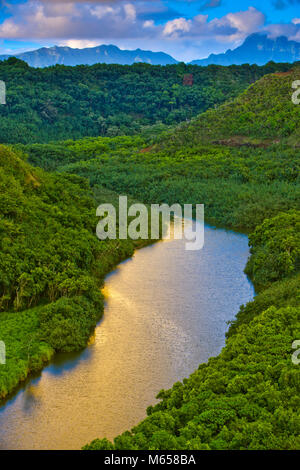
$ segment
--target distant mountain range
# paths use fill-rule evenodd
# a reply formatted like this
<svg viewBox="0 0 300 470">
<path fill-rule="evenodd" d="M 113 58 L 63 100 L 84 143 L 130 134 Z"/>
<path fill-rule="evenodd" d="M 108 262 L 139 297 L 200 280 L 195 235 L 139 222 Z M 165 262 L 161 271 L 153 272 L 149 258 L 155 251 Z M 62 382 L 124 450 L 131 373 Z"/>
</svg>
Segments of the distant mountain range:
<svg viewBox="0 0 300 470">
<path fill-rule="evenodd" d="M 122 50 L 113 45 L 102 45 L 92 48 L 76 49 L 65 47 L 56 46 L 48 48 L 45 47 L 37 50 L 23 53 L 16 55 L 17 58 L 23 60 L 33 67 L 45 67 L 57 64 L 73 66 L 83 64 L 90 65 L 98 63 L 130 65 L 134 63 L 143 62 L 155 65 L 165 65 L 179 63 L 171 56 L 162 52 L 145 51 L 140 49 L 132 50 Z M 300 60 L 300 42 L 292 41 L 283 36 L 273 39 L 268 38 L 266 34 L 260 34 L 256 33 L 249 36 L 242 45 L 233 50 L 229 49 L 227 52 L 220 54 L 211 54 L 208 58 L 192 61 L 191 64 L 205 66 L 212 64 L 223 65 L 228 66 L 233 64 L 240 65 L 246 63 L 264 65 L 270 61 L 279 62 L 294 62 Z M 5 60 L 9 58 L 9 55 L 0 55 L 0 60 Z"/>
<path fill-rule="evenodd" d="M 263 65 L 270 61 L 279 62 L 295 62 L 300 60 L 300 42 L 290 41 L 286 36 L 281 36 L 275 39 L 270 39 L 264 34 L 251 34 L 241 46 L 233 50 L 229 49 L 227 52 L 220 54 L 211 54 L 208 58 L 200 60 L 195 60 L 190 63 L 197 65 L 206 66 L 212 64 L 222 65 L 226 66 L 234 64 L 241 65 L 245 63 Z"/>
<path fill-rule="evenodd" d="M 93 48 L 75 49 L 68 47 L 62 47 L 56 46 L 48 48 L 45 47 L 37 50 L 23 53 L 14 56 L 24 61 L 33 67 L 45 67 L 57 64 L 73 66 L 83 64 L 90 65 L 97 63 L 115 64 L 130 65 L 134 63 L 143 62 L 155 65 L 160 65 L 177 64 L 176 60 L 166 53 L 160 52 L 145 51 L 140 49 L 132 50 L 122 50 L 113 45 L 102 45 Z M 5 60 L 11 56 L 8 55 L 1 55 L 0 60 Z"/>
</svg>

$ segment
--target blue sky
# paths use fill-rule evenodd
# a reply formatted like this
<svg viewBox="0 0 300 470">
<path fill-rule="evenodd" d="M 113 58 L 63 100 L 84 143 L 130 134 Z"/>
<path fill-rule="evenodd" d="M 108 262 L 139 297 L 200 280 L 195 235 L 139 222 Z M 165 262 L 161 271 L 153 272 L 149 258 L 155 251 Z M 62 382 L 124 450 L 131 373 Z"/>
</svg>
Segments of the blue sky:
<svg viewBox="0 0 300 470">
<path fill-rule="evenodd" d="M 266 0 L 264 2 L 253 0 L 89 0 L 0 0 L 0 53 L 15 53 L 44 46 L 65 45 L 72 47 L 90 47 L 100 44 L 115 44 L 122 48 L 134 49 L 138 47 L 157 51 L 161 50 L 169 53 L 179 60 L 189 60 L 206 57 L 212 52 L 217 53 L 236 47 L 250 34 L 261 31 L 266 33 L 271 37 L 285 35 L 292 40 L 300 41 L 300 0 Z"/>
</svg>

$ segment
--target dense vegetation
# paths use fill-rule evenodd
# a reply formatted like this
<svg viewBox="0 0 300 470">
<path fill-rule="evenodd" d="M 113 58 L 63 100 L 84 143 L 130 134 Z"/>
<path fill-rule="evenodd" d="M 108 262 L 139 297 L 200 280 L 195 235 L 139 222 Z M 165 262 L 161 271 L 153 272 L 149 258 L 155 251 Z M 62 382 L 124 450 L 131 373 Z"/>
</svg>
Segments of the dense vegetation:
<svg viewBox="0 0 300 470">
<path fill-rule="evenodd" d="M 26 63 L 14 58 L 0 63 L 0 79 L 6 82 L 7 90 L 7 106 L 0 106 L 0 116 L 1 122 L 0 143 L 24 143 L 43 142 L 88 136 L 112 136 L 135 133 L 159 122 L 161 127 L 185 121 L 209 108 L 235 97 L 249 85 L 266 74 L 277 71 L 287 71 L 292 65 L 270 63 L 262 67 L 245 65 L 227 67 L 215 66 L 203 67 L 181 64 L 169 66 L 152 66 L 145 64 L 137 64 L 129 66 L 98 64 L 91 66 L 68 67 L 59 65 L 43 69 L 30 68 Z M 184 86 L 184 77 L 189 74 L 193 74 L 193 86 Z"/>
<path fill-rule="evenodd" d="M 287 72 L 283 73 L 275 73 L 264 77 L 252 85 L 235 100 L 220 106 L 217 113 L 212 109 L 188 125 L 182 125 L 181 130 L 169 136 L 165 145 L 169 146 L 171 137 L 171 144 L 175 146 L 200 142 L 213 142 L 233 146 L 250 145 L 259 147 L 267 147 L 272 143 L 286 142 L 292 146 L 299 146 L 300 136 L 300 128 L 299 124 L 300 110 L 292 101 L 293 82 L 299 80 L 300 74 L 300 67 L 296 66 Z"/>
<path fill-rule="evenodd" d="M 106 273 L 121 260 L 133 254 L 135 244 L 129 240 L 114 240 L 100 242 L 95 235 L 95 228 L 98 220 L 95 215 L 96 199 L 99 203 L 109 201 L 114 203 L 117 196 L 106 190 L 99 188 L 92 198 L 87 181 L 77 176 L 50 174 L 38 168 L 33 169 L 18 155 L 6 147 L 0 146 L 0 209 L 1 213 L 0 228 L 0 245 L 1 249 L 0 266 L 0 339 L 6 343 L 7 363 L 0 366 L 0 398 L 6 396 L 20 381 L 25 379 L 30 372 L 39 370 L 55 351 L 68 351 L 79 350 L 85 346 L 103 310 L 103 303 L 99 288 Z"/>
<path fill-rule="evenodd" d="M 112 139 L 105 138 L 85 139 L 75 142 L 70 141 L 63 143 L 42 145 L 38 144 L 21 148 L 27 152 L 31 163 L 60 171 L 79 175 L 89 179 L 90 185 L 95 189 L 99 184 L 120 194 L 130 193 L 136 199 L 146 203 L 204 203 L 206 220 L 215 224 L 246 231 L 251 231 L 266 218 L 276 214 L 280 211 L 297 208 L 300 195 L 299 184 L 299 151 L 286 146 L 273 145 L 267 149 L 246 147 L 234 148 L 199 143 L 192 146 L 163 148 L 158 151 L 140 151 L 148 143 L 139 137 L 120 137 Z"/>
<path fill-rule="evenodd" d="M 250 235 L 251 256 L 246 267 L 246 273 L 252 278 L 256 285 L 263 287 L 268 287 L 274 282 L 292 276 L 300 270 L 300 213 L 292 210 L 287 213 L 281 213 L 272 219 L 268 219 Z"/>
<path fill-rule="evenodd" d="M 213 223 L 250 232 L 268 217 L 298 207 L 300 195 L 299 184 L 299 157 L 300 107 L 292 103 L 292 82 L 300 78 L 300 70 L 296 69 L 288 74 L 274 74 L 261 79 L 233 102 L 208 111 L 188 125 L 181 125 L 174 133 L 168 132 L 160 138 L 159 143 L 153 141 L 151 136 L 141 136 L 106 138 L 89 138 L 76 141 L 20 146 L 29 156 L 29 161 L 46 169 L 75 174 L 88 178 L 92 187 L 102 186 L 119 193 L 128 193 L 140 201 L 155 203 L 205 203 L 206 220 Z M 257 117 L 257 123 L 245 117 L 244 103 Z M 216 136 L 224 138 L 225 134 L 232 137 L 228 141 L 215 143 Z"/>
<path fill-rule="evenodd" d="M 1 279 L 7 280 L 4 302 L 6 313 L 0 314 L 0 327 L 12 345 L 5 375 L 0 376 L 0 383 L 9 384 L 43 357 L 47 359 L 54 350 L 66 350 L 83 345 L 95 320 L 93 306 L 95 302 L 101 312 L 101 299 L 94 289 L 95 281 L 121 257 L 133 251 L 133 244 L 122 245 L 118 240 L 112 246 L 93 241 L 90 236 L 95 217 L 86 178 L 97 200 L 109 200 L 116 194 L 126 193 L 143 202 L 156 203 L 205 203 L 206 220 L 228 227 L 253 232 L 250 236 L 251 256 L 246 269 L 260 291 L 254 300 L 242 308 L 228 330 L 226 346 L 220 355 L 201 365 L 189 378 L 158 394 L 159 403 L 147 409 L 148 417 L 133 429 L 115 438 L 114 443 L 99 438 L 88 445 L 88 449 L 300 449 L 300 422 L 299 417 L 300 393 L 300 368 L 291 361 L 293 341 L 300 339 L 300 299 L 299 290 L 300 272 L 299 150 L 300 107 L 291 104 L 291 82 L 300 78 L 298 70 L 286 75 L 272 75 L 262 79 L 233 102 L 210 111 L 172 133 L 168 132 L 155 142 L 151 133 L 128 137 L 101 137 L 44 144 L 18 145 L 16 151 L 26 153 L 31 164 L 57 173 L 51 174 L 30 166 L 3 147 L 3 193 L 9 202 L 4 229 L 5 252 L 21 263 L 20 254 L 28 251 L 27 263 L 31 264 L 30 271 L 25 267 L 18 271 L 7 256 L 9 278 L 1 272 Z M 45 240 L 59 252 L 57 262 L 42 249 Z M 8 177 L 15 178 L 14 191 L 21 202 L 14 206 L 10 192 Z M 35 293 L 34 272 L 41 266 L 46 278 L 39 276 Z M 33 246 L 41 247 L 42 252 L 36 259 L 30 251 Z M 19 292 L 23 292 L 21 307 L 27 310 L 17 311 Z M 22 271 L 31 282 L 22 289 Z M 86 237 L 84 255 L 81 250 L 81 236 Z M 70 219 L 67 204 L 74 204 Z M 76 222 L 79 228 L 76 237 L 72 230 Z M 16 239 L 25 245 L 18 251 Z M 30 211 L 26 201 L 28 197 L 34 210 Z M 249 109 L 257 115 L 258 126 Z M 55 297 L 49 298 L 53 284 Z M 89 312 L 88 319 L 83 318 L 83 311 Z M 19 166 L 23 176 L 17 176 Z M 102 254 L 108 245 L 108 255 Z M 20 341 L 20 331 L 26 333 Z M 11 230 L 20 227 L 16 234 Z"/>
<path fill-rule="evenodd" d="M 251 255 L 246 270 L 260 291 L 257 297 L 241 309 L 228 331 L 226 345 L 221 354 L 204 364 L 189 378 L 158 394 L 159 403 L 147 409 L 148 417 L 134 428 L 115 438 L 113 444 L 105 439 L 92 441 L 85 449 L 300 449 L 300 423 L 299 416 L 300 394 L 300 368 L 291 361 L 293 342 L 300 338 L 300 272 L 299 150 L 297 143 L 300 121 L 300 108 L 291 104 L 291 80 L 300 78 L 299 70 L 287 76 L 271 76 L 260 81 L 232 104 L 215 111 L 210 111 L 188 126 L 165 138 L 154 148 L 142 153 L 132 152 L 132 156 L 113 157 L 112 153 L 103 157 L 101 169 L 96 170 L 97 159 L 101 160 L 101 155 L 86 162 L 69 163 L 65 169 L 87 175 L 93 185 L 103 181 L 101 174 L 106 174 L 108 186 L 122 191 L 125 187 L 136 196 L 158 202 L 205 202 L 208 217 L 227 226 L 255 231 L 250 236 Z M 204 137 L 208 123 L 225 123 L 215 132 L 224 137 L 232 122 L 232 140 L 221 145 L 213 145 Z M 250 120 L 243 130 L 237 128 L 244 110 L 240 103 L 247 103 L 248 109 L 253 109 L 261 126 L 257 141 L 253 141 L 257 131 L 254 121 Z M 124 165 L 118 175 L 111 166 L 117 162 Z M 280 101 L 277 113 L 273 115 L 273 104 Z M 265 103 L 263 90 L 268 90 Z M 245 136 L 252 139 L 245 144 Z M 271 139 L 262 143 L 261 139 Z M 272 122 L 273 126 L 263 124 Z"/>
</svg>

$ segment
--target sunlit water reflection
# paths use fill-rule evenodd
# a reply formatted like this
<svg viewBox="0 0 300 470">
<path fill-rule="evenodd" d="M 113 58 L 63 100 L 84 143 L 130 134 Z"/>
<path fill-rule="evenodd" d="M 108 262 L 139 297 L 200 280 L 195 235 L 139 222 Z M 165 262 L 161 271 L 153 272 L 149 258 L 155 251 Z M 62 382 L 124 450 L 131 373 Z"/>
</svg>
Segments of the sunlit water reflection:
<svg viewBox="0 0 300 470">
<path fill-rule="evenodd" d="M 225 342 L 226 323 L 234 318 L 241 304 L 252 300 L 254 293 L 253 287 L 243 273 L 248 255 L 248 240 L 246 236 L 222 230 L 205 227 L 205 247 L 200 251 L 184 251 L 184 241 L 179 240 L 159 243 L 136 252 L 133 258 L 123 263 L 106 279 L 105 294 L 107 299 L 104 318 L 98 326 L 89 346 L 80 354 L 58 355 L 39 377 L 32 379 L 0 409 L 0 449 L 69 449 L 78 448 L 97 437 L 112 437 L 132 427 L 145 417 L 146 406 L 155 403 L 155 396 L 160 389 L 170 387 L 174 382 L 190 375 L 200 363 L 219 353 Z"/>
</svg>

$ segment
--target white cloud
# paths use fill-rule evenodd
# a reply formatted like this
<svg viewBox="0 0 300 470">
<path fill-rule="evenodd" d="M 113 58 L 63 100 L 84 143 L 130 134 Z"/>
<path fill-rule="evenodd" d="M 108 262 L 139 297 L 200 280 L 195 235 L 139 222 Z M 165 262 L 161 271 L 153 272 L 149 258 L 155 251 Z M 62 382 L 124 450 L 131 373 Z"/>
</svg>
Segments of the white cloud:
<svg viewBox="0 0 300 470">
<path fill-rule="evenodd" d="M 230 13 L 225 17 L 228 21 L 231 26 L 236 28 L 240 33 L 249 34 L 257 30 L 264 24 L 266 19 L 264 14 L 255 8 L 250 6 L 247 11 L 243 11 L 235 13 Z"/>
<path fill-rule="evenodd" d="M 219 41 L 231 42 L 243 39 L 250 34 L 254 32 L 259 31 L 265 22 L 265 15 L 255 8 L 251 7 L 248 10 L 235 13 L 230 13 L 220 18 L 216 18 L 208 22 L 208 15 L 198 15 L 193 18 L 193 20 L 187 20 L 183 18 L 176 19 L 167 23 L 164 29 L 164 35 L 174 39 L 180 37 L 203 38 L 216 37 Z"/>
<path fill-rule="evenodd" d="M 114 14 L 115 10 L 111 7 L 107 6 L 99 6 L 95 7 L 91 7 L 90 10 L 91 14 L 99 19 L 101 19 L 107 15 L 110 14 Z"/>
<path fill-rule="evenodd" d="M 44 8 L 45 15 L 51 17 L 51 16 L 55 16 L 70 15 L 75 14 L 75 5 L 73 1 L 68 3 L 62 3 L 54 2 L 48 1 L 50 2 L 45 3 Z"/>
<path fill-rule="evenodd" d="M 72 38 L 80 40 L 91 40 L 97 38 L 109 39 L 122 38 L 158 38 L 172 40 L 183 38 L 210 38 L 215 36 L 221 41 L 230 42 L 242 39 L 251 33 L 258 30 L 265 23 L 265 16 L 258 10 L 252 7 L 245 11 L 230 13 L 221 18 L 216 18 L 208 22 L 208 15 L 198 15 L 191 19 L 181 17 L 168 21 L 164 24 L 157 24 L 151 19 L 144 20 L 139 17 L 140 10 L 136 8 L 146 2 L 135 0 L 134 4 L 125 0 L 108 1 L 80 2 L 71 1 L 59 2 L 55 0 L 47 1 L 31 0 L 24 4 L 14 5 L 11 17 L 5 20 L 0 26 L 0 38 L 29 39 L 39 38 L 43 39 L 67 39 Z M 153 4 L 161 5 L 160 0 L 153 0 Z"/>
<path fill-rule="evenodd" d="M 280 36 L 285 36 L 289 38 L 287 39 L 293 40 L 297 40 L 297 34 L 299 38 L 300 26 L 297 24 L 291 23 L 289 24 L 272 24 L 268 25 L 263 29 L 269 34 L 267 35 L 271 38 L 276 38 Z"/>
<path fill-rule="evenodd" d="M 136 20 L 136 11 L 135 7 L 131 4 L 127 4 L 124 6 L 124 10 L 126 15 L 126 19 L 133 22 L 134 21 Z"/>
<path fill-rule="evenodd" d="M 171 21 L 168 21 L 165 26 L 163 31 L 163 35 L 166 36 L 176 38 L 183 33 L 188 33 L 190 30 L 192 25 L 192 21 L 191 20 L 187 20 L 184 18 L 178 18 Z"/>
<path fill-rule="evenodd" d="M 35 38 L 56 40 L 73 38 L 80 40 L 84 39 L 105 38 L 138 37 L 139 31 L 143 30 L 141 21 L 133 29 L 133 24 L 136 20 L 136 10 L 133 4 L 121 1 L 110 3 L 109 5 L 102 2 L 94 2 L 102 5 L 81 4 L 72 2 L 66 3 L 60 8 L 56 1 L 50 4 L 42 1 L 30 1 L 24 4 L 15 5 L 12 17 L 5 20 L 0 26 L 0 38 L 13 39 L 31 39 Z"/>
<path fill-rule="evenodd" d="M 59 41 L 58 44 L 60 46 L 66 46 L 72 48 L 82 49 L 84 48 L 95 47 L 99 45 L 99 41 L 95 40 L 94 41 L 86 40 L 81 40 L 72 39 L 64 41 Z"/>
<path fill-rule="evenodd" d="M 144 28 L 154 28 L 155 26 L 155 24 L 153 20 L 148 20 L 144 22 L 143 25 Z"/>
</svg>

